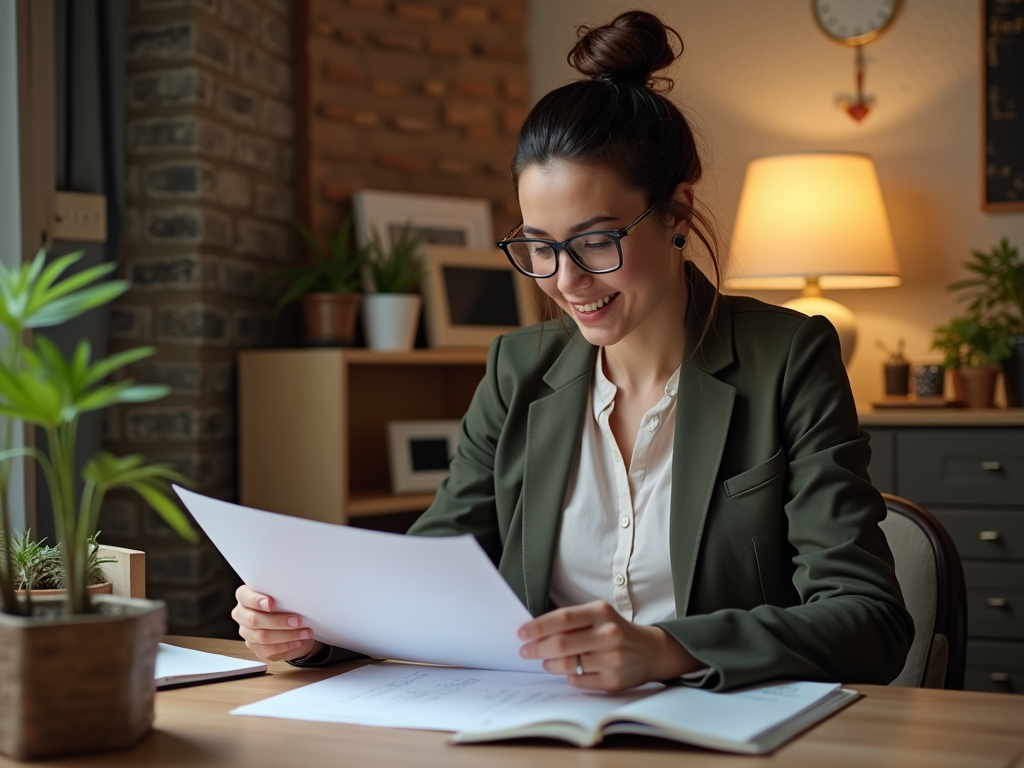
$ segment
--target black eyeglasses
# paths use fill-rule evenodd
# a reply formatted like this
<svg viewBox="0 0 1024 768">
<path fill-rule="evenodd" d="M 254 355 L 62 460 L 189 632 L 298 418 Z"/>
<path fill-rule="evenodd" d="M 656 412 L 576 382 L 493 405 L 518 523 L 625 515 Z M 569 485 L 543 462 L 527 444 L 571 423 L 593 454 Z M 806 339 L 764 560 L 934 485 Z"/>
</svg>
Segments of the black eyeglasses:
<svg viewBox="0 0 1024 768">
<path fill-rule="evenodd" d="M 579 268 L 589 273 L 598 274 L 613 272 L 622 267 L 621 239 L 656 207 L 654 203 L 629 225 L 617 230 L 604 230 L 581 233 L 561 242 L 553 242 L 548 240 L 524 238 L 508 239 L 512 235 L 523 227 L 522 223 L 515 228 L 503 239 L 497 243 L 517 270 L 527 276 L 535 278 L 546 278 L 554 275 L 558 268 L 558 252 L 564 250 Z"/>
</svg>

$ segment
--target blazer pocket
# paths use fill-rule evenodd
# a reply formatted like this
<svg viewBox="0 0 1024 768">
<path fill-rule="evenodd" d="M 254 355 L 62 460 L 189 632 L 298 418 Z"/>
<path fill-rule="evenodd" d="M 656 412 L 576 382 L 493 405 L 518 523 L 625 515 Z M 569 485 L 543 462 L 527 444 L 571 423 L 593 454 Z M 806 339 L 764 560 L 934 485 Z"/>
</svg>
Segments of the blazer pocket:
<svg viewBox="0 0 1024 768">
<path fill-rule="evenodd" d="M 735 497 L 764 485 L 777 477 L 784 471 L 786 464 L 786 459 L 781 447 L 778 451 L 765 462 L 730 478 L 724 481 L 723 484 L 726 496 L 730 498 Z"/>
</svg>

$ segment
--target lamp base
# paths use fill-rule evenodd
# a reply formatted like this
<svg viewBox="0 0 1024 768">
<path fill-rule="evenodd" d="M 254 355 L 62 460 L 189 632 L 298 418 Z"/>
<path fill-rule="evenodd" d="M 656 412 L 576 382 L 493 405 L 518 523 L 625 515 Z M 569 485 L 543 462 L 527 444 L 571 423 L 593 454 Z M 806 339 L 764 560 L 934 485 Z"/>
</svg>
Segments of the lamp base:
<svg viewBox="0 0 1024 768">
<path fill-rule="evenodd" d="M 857 335 L 856 321 L 851 310 L 836 301 L 819 296 L 802 296 L 784 303 L 783 306 L 810 316 L 820 315 L 829 320 L 836 330 L 840 341 L 842 358 L 844 365 L 848 365 L 856 345 Z"/>
</svg>

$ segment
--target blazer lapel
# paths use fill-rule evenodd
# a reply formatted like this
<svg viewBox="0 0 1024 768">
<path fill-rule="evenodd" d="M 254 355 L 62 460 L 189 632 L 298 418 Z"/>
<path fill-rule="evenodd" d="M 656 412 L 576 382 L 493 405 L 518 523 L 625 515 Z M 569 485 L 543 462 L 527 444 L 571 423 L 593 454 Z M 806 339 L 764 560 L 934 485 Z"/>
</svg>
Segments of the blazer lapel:
<svg viewBox="0 0 1024 768">
<path fill-rule="evenodd" d="M 690 295 L 687 317 L 686 348 L 679 384 L 674 442 L 671 502 L 670 547 L 677 616 L 685 616 L 689 605 L 705 522 L 714 489 L 730 423 L 736 391 L 734 387 L 719 380 L 712 375 L 733 362 L 731 313 L 724 299 L 720 299 L 706 336 L 701 341 L 704 319 L 710 314 L 714 290 L 708 281 L 691 263 L 686 263 Z"/>
<path fill-rule="evenodd" d="M 522 525 L 524 578 L 527 608 L 535 616 L 547 611 L 550 580 L 566 488 L 579 447 L 579 440 L 597 349 L 575 335 L 543 379 L 553 389 L 552 393 L 533 402 L 529 407 L 523 492 Z"/>
</svg>

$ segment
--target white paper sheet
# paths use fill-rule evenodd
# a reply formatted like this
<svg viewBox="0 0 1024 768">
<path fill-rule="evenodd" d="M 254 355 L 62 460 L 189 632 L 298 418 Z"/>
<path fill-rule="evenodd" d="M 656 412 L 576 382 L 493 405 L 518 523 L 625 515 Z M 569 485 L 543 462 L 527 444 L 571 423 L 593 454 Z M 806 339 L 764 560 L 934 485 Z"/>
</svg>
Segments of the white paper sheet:
<svg viewBox="0 0 1024 768">
<path fill-rule="evenodd" d="M 370 531 L 255 510 L 202 496 L 175 486 L 175 490 L 199 525 L 241 578 L 254 589 L 275 598 L 279 610 L 302 614 L 317 640 L 383 659 L 395 659 L 485 669 L 543 672 L 541 661 L 521 659 L 516 629 L 532 617 L 473 537 L 414 537 Z"/>
<path fill-rule="evenodd" d="M 266 671 L 266 664 L 262 662 L 238 659 L 221 655 L 204 652 L 163 643 L 159 643 L 154 675 L 157 688 L 248 675 Z"/>
<path fill-rule="evenodd" d="M 486 729 L 501 724 L 548 718 L 573 721 L 589 728 L 613 709 L 663 689 L 661 685 L 652 685 L 617 696 L 582 691 L 569 685 L 562 676 L 544 674 L 385 663 L 367 666 L 233 710 L 231 714 L 404 728 L 452 731 Z"/>
</svg>

